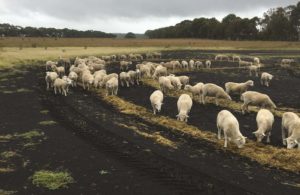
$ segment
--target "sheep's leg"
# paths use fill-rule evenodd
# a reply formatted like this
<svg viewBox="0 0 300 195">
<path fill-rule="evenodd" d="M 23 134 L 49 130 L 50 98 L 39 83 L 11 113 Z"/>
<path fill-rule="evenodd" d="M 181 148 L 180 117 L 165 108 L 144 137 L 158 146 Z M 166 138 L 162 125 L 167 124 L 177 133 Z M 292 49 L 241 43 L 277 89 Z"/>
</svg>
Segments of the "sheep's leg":
<svg viewBox="0 0 300 195">
<path fill-rule="evenodd" d="M 219 101 L 218 97 L 215 97 L 215 102 L 216 106 L 219 106 Z"/>
<path fill-rule="evenodd" d="M 203 95 L 201 96 L 202 102 L 202 104 L 205 105 L 205 96 Z"/>
<path fill-rule="evenodd" d="M 115 91 L 115 95 L 119 94 L 118 93 L 118 88 L 116 88 Z"/>
<path fill-rule="evenodd" d="M 227 148 L 228 140 L 227 134 L 224 132 L 224 138 L 225 142 L 224 143 L 224 147 Z"/>
<path fill-rule="evenodd" d="M 156 109 L 154 105 L 152 103 L 153 112 L 154 116 L 156 113 Z"/>
<path fill-rule="evenodd" d="M 48 82 L 46 83 L 47 85 L 46 89 L 49 90 L 49 83 Z"/>
<path fill-rule="evenodd" d="M 127 87 L 129 87 L 129 83 L 130 82 L 126 81 Z"/>
<path fill-rule="evenodd" d="M 54 87 L 54 93 L 57 94 L 57 89 L 58 88 Z"/>
<path fill-rule="evenodd" d="M 221 127 L 220 129 L 219 125 L 217 125 L 218 133 L 218 139 L 221 139 Z"/>
<path fill-rule="evenodd" d="M 283 126 L 282 129 L 282 142 L 285 147 L 287 144 L 285 132 L 285 128 Z"/>
<path fill-rule="evenodd" d="M 66 97 L 67 95 L 67 93 L 65 89 L 63 89 L 63 92 Z"/>
<path fill-rule="evenodd" d="M 242 112 L 242 114 L 245 114 L 245 110 L 246 104 L 245 103 L 241 106 Z"/>
<path fill-rule="evenodd" d="M 265 142 L 270 143 L 270 139 L 271 133 L 270 131 L 267 136 L 267 141 Z"/>
</svg>

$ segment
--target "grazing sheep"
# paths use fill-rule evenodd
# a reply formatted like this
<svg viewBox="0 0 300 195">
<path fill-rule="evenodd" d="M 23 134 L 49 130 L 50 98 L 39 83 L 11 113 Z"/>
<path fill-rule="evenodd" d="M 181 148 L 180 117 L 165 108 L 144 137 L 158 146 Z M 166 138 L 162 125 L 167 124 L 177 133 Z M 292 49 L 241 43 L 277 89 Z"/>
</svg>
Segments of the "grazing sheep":
<svg viewBox="0 0 300 195">
<path fill-rule="evenodd" d="M 250 65 L 252 66 L 248 66 L 249 74 L 251 77 L 253 72 L 254 74 L 255 72 L 255 76 L 258 77 L 259 67 L 260 66 L 254 65 Z"/>
<path fill-rule="evenodd" d="M 151 105 L 153 109 L 153 113 L 156 114 L 156 112 L 160 112 L 161 110 L 161 105 L 162 107 L 164 97 L 162 92 L 159 90 L 154 91 L 150 96 L 150 99 Z"/>
<path fill-rule="evenodd" d="M 215 56 L 215 61 L 229 61 L 229 56 L 223 54 L 219 54 Z"/>
<path fill-rule="evenodd" d="M 103 80 L 106 75 L 106 71 L 104 72 L 95 72 L 94 75 L 94 87 L 96 88 L 100 87 Z"/>
<path fill-rule="evenodd" d="M 77 85 L 78 76 L 77 73 L 72 71 L 72 72 L 69 73 L 68 78 L 72 80 L 72 87 L 76 87 Z"/>
<path fill-rule="evenodd" d="M 201 101 L 202 90 L 204 85 L 201 81 L 200 83 L 198 83 L 195 85 L 194 86 L 188 85 L 185 86 L 184 89 L 185 90 L 192 93 L 192 96 L 195 97 L 198 95 L 199 97 L 200 103 Z"/>
<path fill-rule="evenodd" d="M 54 86 L 54 93 L 57 94 L 57 90 L 63 95 L 67 96 L 67 93 L 69 85 L 71 85 L 71 83 L 72 83 L 70 79 L 65 79 L 67 80 L 58 78 L 54 81 L 53 88 Z"/>
<path fill-rule="evenodd" d="M 58 74 L 55 72 L 46 72 L 45 81 L 46 81 L 47 89 L 48 91 L 51 86 L 52 89 L 54 81 L 58 78 Z"/>
<path fill-rule="evenodd" d="M 248 92 L 244 92 L 241 96 L 241 100 L 244 101 L 244 102 L 241 108 L 244 115 L 245 111 L 248 111 L 248 106 L 250 105 L 257 106 L 263 108 L 268 108 L 275 109 L 276 107 L 276 106 L 273 101 L 272 101 L 268 95 L 253 91 L 246 91 Z"/>
<path fill-rule="evenodd" d="M 252 66 L 254 64 L 252 62 L 244 61 L 240 60 L 239 63 L 239 68 L 243 66 L 248 67 L 248 66 Z"/>
<path fill-rule="evenodd" d="M 149 77 L 147 78 L 151 77 L 151 68 L 147 65 L 143 65 L 141 66 L 140 67 L 140 73 L 142 77 Z"/>
<path fill-rule="evenodd" d="M 188 115 L 192 107 L 193 103 L 192 99 L 191 98 L 188 94 L 182 94 L 179 98 L 177 102 L 178 114 L 177 116 L 176 114 L 177 120 L 178 120 L 182 121 L 187 122 L 189 116 Z"/>
<path fill-rule="evenodd" d="M 254 57 L 253 60 L 253 61 L 255 65 L 259 65 L 260 63 L 260 59 L 258 57 Z"/>
<path fill-rule="evenodd" d="M 107 92 L 106 96 L 111 95 L 117 95 L 118 91 L 118 79 L 114 77 L 111 78 L 111 79 L 107 81 L 105 85 L 106 85 L 106 88 Z"/>
<path fill-rule="evenodd" d="M 56 65 L 52 65 L 52 70 L 56 72 L 57 72 L 58 75 L 61 76 L 65 75 L 65 68 L 61 66 L 62 67 L 57 67 Z"/>
<path fill-rule="evenodd" d="M 292 112 L 285 112 L 282 116 L 282 127 L 281 125 L 282 133 L 282 139 L 283 145 L 287 146 L 287 141 L 286 136 L 290 137 L 293 133 L 293 131 L 297 131 L 295 127 L 298 127 L 295 124 L 299 123 L 295 121 L 299 121 L 299 116 L 296 114 Z M 296 139 L 289 139 L 289 143 L 288 147 L 291 148 L 292 148 L 296 145 L 294 144 L 298 144 L 298 148 L 299 148 L 299 144 L 294 141 L 292 141 Z M 297 141 L 298 143 L 298 140 Z"/>
<path fill-rule="evenodd" d="M 238 148 L 242 148 L 245 145 L 246 141 L 246 137 L 243 136 L 240 131 L 239 127 L 239 123 L 235 116 L 230 112 L 226 110 L 223 110 L 218 113 L 217 118 L 218 138 L 219 139 L 221 139 L 221 131 L 223 131 L 224 135 L 224 141 L 225 139 L 224 145 L 225 149 L 227 146 L 227 142 L 230 141 L 236 144 Z"/>
<path fill-rule="evenodd" d="M 89 91 L 92 86 L 94 82 L 94 77 L 90 72 L 86 71 L 87 72 L 84 72 L 82 76 L 82 81 L 83 87 L 85 90 L 87 86 L 87 91 L 88 89 Z"/>
<path fill-rule="evenodd" d="M 189 64 L 188 63 L 188 62 L 184 60 L 184 61 L 181 62 L 181 65 L 183 69 L 188 69 Z"/>
<path fill-rule="evenodd" d="M 266 72 L 263 72 L 261 76 L 261 81 L 260 79 L 261 85 L 263 85 L 269 87 L 269 84 L 272 79 L 273 79 L 273 75 L 270 74 Z"/>
<path fill-rule="evenodd" d="M 124 87 L 125 86 L 125 82 L 127 87 L 129 87 L 130 79 L 130 75 L 126 72 L 121 72 L 120 75 L 120 82 L 122 87 Z"/>
<path fill-rule="evenodd" d="M 114 73 L 110 73 L 112 74 L 105 75 L 100 83 L 100 87 L 105 87 L 107 82 L 112 78 L 114 78 L 118 79 L 119 75 L 118 77 L 118 74 Z"/>
<path fill-rule="evenodd" d="M 159 60 L 162 56 L 162 54 L 158 52 L 155 52 L 151 55 L 153 55 L 153 58 L 158 58 Z"/>
<path fill-rule="evenodd" d="M 204 105 L 205 103 L 205 97 L 207 96 L 211 97 L 215 97 L 215 102 L 218 107 L 219 103 L 219 99 L 224 99 L 231 100 L 231 97 L 225 92 L 223 88 L 217 85 L 210 83 L 206 83 L 208 84 L 204 84 L 203 88 L 202 86 L 202 92 L 201 101 Z"/>
<path fill-rule="evenodd" d="M 182 85 L 179 78 L 174 75 L 170 75 L 166 77 L 171 81 L 171 82 L 175 89 L 180 90 Z"/>
<path fill-rule="evenodd" d="M 189 84 L 189 80 L 190 80 L 188 76 L 178 76 L 178 77 L 180 81 L 184 88 L 187 84 Z"/>
<path fill-rule="evenodd" d="M 169 62 L 173 65 L 173 69 L 180 68 L 181 66 L 180 62 L 178 60 L 176 61 L 171 61 Z"/>
<path fill-rule="evenodd" d="M 195 68 L 197 69 L 204 68 L 204 66 L 202 62 L 200 61 L 196 61 L 195 64 Z"/>
<path fill-rule="evenodd" d="M 295 62 L 295 60 L 293 59 L 282 59 L 281 62 L 281 64 L 279 64 L 283 67 L 286 67 L 291 65 L 291 64 Z"/>
<path fill-rule="evenodd" d="M 143 56 L 140 54 L 135 54 L 136 59 L 142 61 L 143 60 Z"/>
<path fill-rule="evenodd" d="M 156 79 L 160 77 L 161 76 L 167 76 L 167 68 L 162 66 L 163 65 L 158 65 L 160 66 L 157 66 L 152 77 L 154 79 Z"/>
<path fill-rule="evenodd" d="M 206 60 L 205 64 L 207 69 L 210 69 L 211 68 L 211 64 L 212 64 L 210 60 Z"/>
<path fill-rule="evenodd" d="M 285 139 L 285 140 L 287 144 L 287 149 L 291 149 L 295 147 L 297 144 L 298 146 L 298 150 L 300 150 L 300 121 L 299 119 L 294 121 L 293 121 L 291 125 L 290 124 L 290 128 L 288 134 L 288 138 Z"/>
<path fill-rule="evenodd" d="M 264 137 L 267 136 L 267 143 L 270 143 L 270 139 L 272 127 L 274 122 L 274 115 L 268 110 L 264 109 L 260 109 L 258 113 L 257 114 L 256 120 L 258 128 L 255 132 L 252 133 L 256 136 L 257 140 L 257 142 L 261 142 Z"/>
<path fill-rule="evenodd" d="M 174 89 L 174 86 L 172 85 L 170 80 L 166 77 L 165 76 L 161 76 L 160 78 L 159 76 L 159 82 L 160 88 L 162 91 L 162 92 L 166 93 L 170 90 Z"/>
<path fill-rule="evenodd" d="M 135 85 L 135 82 L 138 86 L 139 85 L 139 81 L 138 77 L 139 79 L 138 73 L 139 75 L 139 70 L 138 69 L 135 71 L 132 70 L 128 71 L 128 76 L 129 74 L 130 80 L 129 81 L 131 85 Z"/>
<path fill-rule="evenodd" d="M 194 60 L 190 60 L 189 63 L 189 67 L 190 69 L 194 69 L 195 61 Z"/>
<path fill-rule="evenodd" d="M 232 57 L 232 61 L 235 62 L 240 62 L 241 60 L 240 56 L 234 55 Z"/>
<path fill-rule="evenodd" d="M 228 82 L 226 83 L 225 84 L 226 93 L 231 94 L 238 94 L 240 95 L 245 92 L 250 88 L 248 87 L 252 87 L 254 86 L 254 82 L 251 80 L 249 80 L 243 83 Z"/>
<path fill-rule="evenodd" d="M 120 64 L 120 70 L 128 70 L 128 66 L 132 64 L 132 62 L 131 61 L 127 62 L 125 61 L 121 61 Z"/>
</svg>

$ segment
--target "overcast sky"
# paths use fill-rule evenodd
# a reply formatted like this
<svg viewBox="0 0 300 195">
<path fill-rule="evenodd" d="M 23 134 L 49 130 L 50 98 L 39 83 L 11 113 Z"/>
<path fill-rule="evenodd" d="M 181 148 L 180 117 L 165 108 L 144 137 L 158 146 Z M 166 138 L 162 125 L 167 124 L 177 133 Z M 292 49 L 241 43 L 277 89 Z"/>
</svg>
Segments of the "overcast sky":
<svg viewBox="0 0 300 195">
<path fill-rule="evenodd" d="M 122 33 L 128 32 L 143 33 L 147 30 L 173 25 L 185 19 L 192 19 L 198 17 L 215 17 L 219 19 L 230 13 L 234 13 L 242 17 L 262 16 L 263 12 L 275 7 L 295 4 L 300 0 L 0 0 L 0 23 L 9 23 L 24 26 L 67 28 L 71 28 L 83 30 L 100 30 L 105 32 Z"/>
</svg>

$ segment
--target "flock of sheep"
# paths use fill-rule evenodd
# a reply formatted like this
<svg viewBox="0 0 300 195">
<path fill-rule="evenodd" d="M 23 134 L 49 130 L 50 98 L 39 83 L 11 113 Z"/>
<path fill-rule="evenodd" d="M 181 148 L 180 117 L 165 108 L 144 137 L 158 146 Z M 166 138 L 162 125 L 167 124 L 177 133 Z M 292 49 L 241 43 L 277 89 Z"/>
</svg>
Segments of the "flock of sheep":
<svg viewBox="0 0 300 195">
<path fill-rule="evenodd" d="M 118 95 L 119 85 L 126 87 L 139 85 L 142 78 L 151 78 L 158 81 L 160 89 L 153 92 L 150 96 L 150 100 L 154 115 L 161 110 L 165 94 L 172 90 L 184 90 L 193 95 L 191 96 L 186 93 L 181 94 L 177 102 L 177 106 L 178 110 L 177 119 L 186 123 L 189 117 L 189 113 L 193 105 L 193 97 L 198 99 L 200 103 L 205 104 L 206 97 L 214 97 L 217 107 L 220 99 L 232 100 L 230 95 L 238 94 L 243 104 L 241 108 L 243 113 L 248 112 L 248 105 L 257 106 L 261 108 L 257 114 L 256 118 L 258 130 L 252 133 L 256 136 L 258 142 L 260 142 L 266 137 L 268 144 L 270 141 L 270 137 L 272 128 L 274 121 L 274 116 L 269 110 L 277 108 L 269 96 L 255 91 L 248 91 L 249 88 L 254 86 L 252 79 L 242 83 L 229 82 L 225 83 L 225 90 L 221 87 L 212 83 L 204 83 L 200 82 L 194 85 L 189 85 L 189 76 L 177 76 L 173 74 L 169 74 L 170 71 L 177 69 L 193 70 L 203 68 L 210 69 L 212 64 L 211 60 L 201 61 L 196 61 L 192 60 L 188 61 L 173 61 L 157 63 L 150 62 L 149 59 L 161 59 L 161 53 L 154 52 L 143 55 L 139 54 L 119 55 L 103 56 L 99 58 L 94 56 L 86 58 L 76 58 L 72 66 L 69 59 L 61 59 L 57 62 L 50 61 L 46 62 L 46 74 L 45 79 L 47 86 L 47 90 L 53 88 L 55 94 L 60 93 L 66 96 L 70 86 L 75 87 L 79 81 L 84 90 L 89 90 L 92 88 L 106 88 L 106 95 Z M 241 133 L 239 129 L 239 122 L 231 112 L 227 110 L 222 110 L 217 117 L 218 138 L 221 139 L 221 134 L 223 131 L 225 142 L 223 147 L 227 147 L 227 141 L 235 143 L 239 149 L 246 143 L 246 138 Z M 290 149 L 297 145 L 300 150 L 300 119 L 295 113 L 288 112 L 283 114 L 282 121 L 282 142 Z M 231 56 L 232 61 L 238 61 L 240 66 L 246 66 L 251 76 L 254 71 L 257 77 L 261 66 L 259 58 L 255 57 L 252 62 L 244 61 L 238 56 Z M 107 74 L 106 68 L 109 63 L 118 60 L 121 74 L 114 73 Z M 261 85 L 269 87 L 274 75 L 264 72 L 260 76 Z M 215 61 L 230 61 L 230 57 L 224 54 L 215 56 Z M 294 62 L 292 59 L 282 59 L 282 65 L 287 66 Z M 135 70 L 129 70 L 129 66 L 132 65 L 132 61 L 144 62 L 136 64 Z M 68 70 L 68 76 L 65 75 Z"/>
</svg>

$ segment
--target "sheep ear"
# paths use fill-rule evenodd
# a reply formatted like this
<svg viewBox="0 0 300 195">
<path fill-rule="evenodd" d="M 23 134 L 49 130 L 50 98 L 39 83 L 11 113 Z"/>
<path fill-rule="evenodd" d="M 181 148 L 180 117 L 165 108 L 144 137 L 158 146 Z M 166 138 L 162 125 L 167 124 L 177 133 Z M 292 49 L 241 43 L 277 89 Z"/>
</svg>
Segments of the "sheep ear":
<svg viewBox="0 0 300 195">
<path fill-rule="evenodd" d="M 298 143 L 297 139 L 295 139 L 294 142 L 298 144 L 299 142 Z"/>
<path fill-rule="evenodd" d="M 266 136 L 265 133 L 262 133 L 263 136 Z"/>
<path fill-rule="evenodd" d="M 246 140 L 248 138 L 244 136 L 243 136 Z"/>
</svg>

